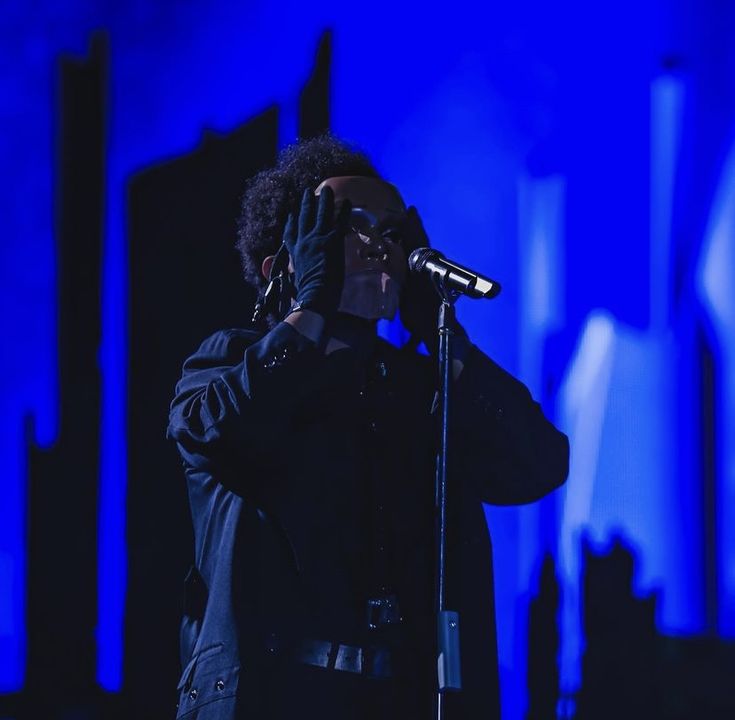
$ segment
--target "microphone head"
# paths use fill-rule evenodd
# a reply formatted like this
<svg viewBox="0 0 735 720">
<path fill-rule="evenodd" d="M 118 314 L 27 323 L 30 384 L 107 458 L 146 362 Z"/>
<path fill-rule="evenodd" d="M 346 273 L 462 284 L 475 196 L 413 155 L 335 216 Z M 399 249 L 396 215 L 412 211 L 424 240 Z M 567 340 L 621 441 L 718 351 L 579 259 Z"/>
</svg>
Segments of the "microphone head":
<svg viewBox="0 0 735 720">
<path fill-rule="evenodd" d="M 444 257 L 437 251 L 428 247 L 422 247 L 414 250 L 410 255 L 408 259 L 408 265 L 411 272 L 418 273 L 423 270 L 428 260 Z"/>
</svg>

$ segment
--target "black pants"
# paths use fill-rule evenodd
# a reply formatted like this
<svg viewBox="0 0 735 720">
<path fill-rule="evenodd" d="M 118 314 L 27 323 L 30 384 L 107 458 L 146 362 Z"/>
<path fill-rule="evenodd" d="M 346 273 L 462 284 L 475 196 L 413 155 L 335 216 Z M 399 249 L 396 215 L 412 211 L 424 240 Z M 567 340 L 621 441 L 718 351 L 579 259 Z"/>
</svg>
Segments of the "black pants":
<svg viewBox="0 0 735 720">
<path fill-rule="evenodd" d="M 418 677 L 396 678 L 370 678 L 352 673 L 297 664 L 290 664 L 276 669 L 271 673 L 262 689 L 263 720 L 409 720 L 431 719 L 432 697 L 431 685 L 420 681 Z M 253 717 L 246 712 L 247 699 L 243 698 L 243 717 Z"/>
</svg>

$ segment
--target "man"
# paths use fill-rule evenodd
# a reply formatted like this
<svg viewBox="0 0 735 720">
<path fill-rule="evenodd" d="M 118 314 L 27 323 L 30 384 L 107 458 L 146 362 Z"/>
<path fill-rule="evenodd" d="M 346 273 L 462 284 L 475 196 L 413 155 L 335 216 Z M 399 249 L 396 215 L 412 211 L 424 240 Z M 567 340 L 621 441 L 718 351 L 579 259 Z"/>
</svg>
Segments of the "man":
<svg viewBox="0 0 735 720">
<path fill-rule="evenodd" d="M 426 278 L 407 274 L 407 254 L 428 242 L 414 207 L 407 210 L 397 189 L 382 179 L 366 158 L 328 135 L 286 149 L 276 167 L 253 178 L 244 194 L 239 243 L 246 279 L 262 288 L 268 278 L 281 277 L 282 317 L 275 317 L 272 297 L 266 301 L 270 330 L 225 330 L 212 335 L 185 363 L 171 408 L 169 431 L 184 460 L 195 533 L 195 565 L 187 576 L 178 718 L 398 719 L 429 717 L 435 686 L 433 583 L 436 361 L 415 351 L 420 340 L 435 353 L 438 297 Z M 448 607 L 461 613 L 463 691 L 448 699 L 449 718 L 498 718 L 499 708 L 490 547 L 481 501 L 510 504 L 534 501 L 560 485 L 567 476 L 568 442 L 545 418 L 524 387 L 474 347 L 458 327 L 450 474 Z M 376 338 L 376 319 L 393 317 L 400 305 L 400 318 L 413 338 L 403 349 Z"/>
</svg>

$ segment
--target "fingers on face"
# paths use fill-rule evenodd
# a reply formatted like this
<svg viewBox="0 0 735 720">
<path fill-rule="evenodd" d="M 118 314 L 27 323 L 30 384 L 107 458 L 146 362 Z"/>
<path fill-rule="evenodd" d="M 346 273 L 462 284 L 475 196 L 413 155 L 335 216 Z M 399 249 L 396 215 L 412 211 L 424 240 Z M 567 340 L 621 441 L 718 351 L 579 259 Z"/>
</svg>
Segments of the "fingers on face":
<svg viewBox="0 0 735 720">
<path fill-rule="evenodd" d="M 318 205 L 316 221 L 316 226 L 321 232 L 329 228 L 334 216 L 334 195 L 333 191 L 328 185 L 322 188 L 318 197 Z"/>
<path fill-rule="evenodd" d="M 287 236 L 291 244 L 295 243 L 298 229 L 298 237 L 304 237 L 315 229 L 321 233 L 327 233 L 333 228 L 339 230 L 341 235 L 347 233 L 352 205 L 348 198 L 341 201 L 335 213 L 336 206 L 333 189 L 326 185 L 320 191 L 319 195 L 315 196 L 312 188 L 306 188 L 303 193 L 297 225 L 294 216 L 290 214 L 284 232 L 284 243 Z"/>
<path fill-rule="evenodd" d="M 298 225 L 299 235 L 303 237 L 311 231 L 314 226 L 315 207 L 316 199 L 311 188 L 307 187 L 304 191 L 302 198 L 299 216 L 299 221 Z"/>
</svg>

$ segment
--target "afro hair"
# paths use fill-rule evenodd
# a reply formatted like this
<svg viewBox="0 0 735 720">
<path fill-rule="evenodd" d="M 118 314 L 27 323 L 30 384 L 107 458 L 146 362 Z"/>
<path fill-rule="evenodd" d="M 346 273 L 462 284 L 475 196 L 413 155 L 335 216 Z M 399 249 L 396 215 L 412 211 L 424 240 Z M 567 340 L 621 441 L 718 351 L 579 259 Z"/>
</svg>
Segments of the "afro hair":
<svg viewBox="0 0 735 720">
<path fill-rule="evenodd" d="M 324 180 L 330 177 L 353 175 L 371 177 L 380 176 L 365 154 L 330 134 L 325 134 L 312 139 L 303 140 L 285 148 L 279 155 L 275 167 L 259 172 L 248 181 L 243 195 L 238 227 L 237 248 L 241 256 L 245 281 L 257 290 L 263 289 L 266 282 L 261 273 L 262 262 L 267 256 L 275 254 L 282 242 L 282 235 L 289 213 L 298 214 L 303 191 L 308 187 L 315 188 Z"/>
</svg>

